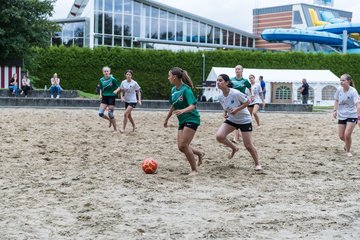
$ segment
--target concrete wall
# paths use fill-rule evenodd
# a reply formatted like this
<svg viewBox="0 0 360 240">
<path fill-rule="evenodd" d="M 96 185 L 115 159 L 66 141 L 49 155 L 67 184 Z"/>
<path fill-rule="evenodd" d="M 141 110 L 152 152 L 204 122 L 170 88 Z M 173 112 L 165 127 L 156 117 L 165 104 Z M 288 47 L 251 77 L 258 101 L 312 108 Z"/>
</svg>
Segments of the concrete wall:
<svg viewBox="0 0 360 240">
<path fill-rule="evenodd" d="M 30 97 L 26 98 L 20 97 L 0 97 L 0 107 L 10 107 L 14 106 L 19 107 L 47 107 L 52 108 L 61 107 L 70 108 L 74 107 L 79 108 L 99 108 L 100 100 L 93 99 L 73 98 L 68 98 L 50 99 L 49 97 L 45 98 L 36 98 Z M 283 111 L 306 112 L 311 112 L 313 105 L 293 104 L 270 104 L 266 104 L 265 111 Z M 168 100 L 143 100 L 141 106 L 137 106 L 137 108 L 146 109 L 152 109 L 167 110 L 170 106 Z M 205 110 L 222 111 L 223 109 L 219 103 L 205 102 L 198 102 L 197 107 L 200 110 Z M 116 108 L 124 108 L 124 103 L 117 99 L 116 102 Z"/>
<path fill-rule="evenodd" d="M 49 90 L 32 90 L 30 91 L 29 92 L 28 97 L 39 98 L 50 98 L 51 94 Z M 63 98 L 75 98 L 79 97 L 79 95 L 77 91 L 73 90 L 64 90 L 60 92 L 60 97 Z M 0 89 L 0 97 L 14 97 L 8 89 Z M 17 97 L 24 97 L 24 95 L 20 95 L 20 91 L 19 94 Z"/>
</svg>

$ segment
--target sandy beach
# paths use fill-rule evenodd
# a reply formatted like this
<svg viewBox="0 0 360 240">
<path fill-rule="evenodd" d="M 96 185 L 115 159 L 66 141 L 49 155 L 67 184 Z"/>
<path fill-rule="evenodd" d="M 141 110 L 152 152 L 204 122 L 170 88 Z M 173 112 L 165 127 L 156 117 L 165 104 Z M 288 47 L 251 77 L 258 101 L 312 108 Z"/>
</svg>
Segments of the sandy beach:
<svg viewBox="0 0 360 240">
<path fill-rule="evenodd" d="M 170 127 L 162 128 L 167 111 L 133 111 L 133 117 L 138 126 L 135 132 L 130 132 L 130 124 L 124 134 L 112 133 L 106 121 L 98 117 L 97 111 L 92 109 L 52 109 L 0 108 L 0 134 L 1 138 L 0 157 L 0 239 L 315 239 L 360 239 L 360 129 L 356 127 L 353 137 L 352 158 L 346 157 L 343 150 L 343 144 L 337 136 L 337 124 L 330 113 L 260 113 L 262 127 L 253 129 L 253 137 L 264 171 L 255 172 L 252 159 L 240 142 L 240 150 L 232 160 L 227 159 L 229 149 L 216 142 L 214 134 L 223 121 L 222 112 L 201 112 L 202 123 L 192 144 L 206 153 L 199 175 L 192 177 L 186 175 L 191 169 L 183 154 L 178 151 L 176 143 L 177 121 L 175 116 L 169 121 Z M 142 172 L 141 161 L 149 156 L 155 158 L 159 162 L 158 174 L 149 175 Z M 122 123 L 123 109 L 115 111 L 118 124 Z"/>
</svg>

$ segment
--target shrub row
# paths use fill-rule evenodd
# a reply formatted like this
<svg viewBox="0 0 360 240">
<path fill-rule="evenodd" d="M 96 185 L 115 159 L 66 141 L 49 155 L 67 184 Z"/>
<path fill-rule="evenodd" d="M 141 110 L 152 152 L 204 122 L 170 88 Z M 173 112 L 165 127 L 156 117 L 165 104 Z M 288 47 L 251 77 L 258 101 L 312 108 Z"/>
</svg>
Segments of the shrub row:
<svg viewBox="0 0 360 240">
<path fill-rule="evenodd" d="M 176 52 L 164 50 L 152 50 L 109 48 L 99 47 L 94 49 L 74 47 L 70 48 L 62 47 L 53 47 L 46 49 L 34 49 L 34 53 L 31 58 L 26 61 L 26 67 L 36 80 L 34 85 L 42 89 L 45 85 L 49 86 L 51 77 L 56 71 L 61 79 L 61 84 L 64 89 L 80 90 L 85 92 L 94 93 L 97 84 L 102 74 L 102 67 L 107 66 L 111 67 L 113 75 L 120 81 L 124 79 L 124 71 L 131 68 L 134 72 L 134 79 L 138 81 L 142 89 L 143 99 L 168 99 L 171 86 L 167 79 L 168 72 L 172 67 L 177 66 L 187 70 L 195 85 L 200 86 L 202 81 L 203 52 L 188 52 L 182 51 Z M 344 73 L 350 73 L 357 83 L 357 89 L 360 90 L 360 70 L 358 66 L 360 55 L 326 54 L 322 54 L 291 52 L 270 52 L 231 50 L 205 51 L 206 63 L 206 77 L 213 66 L 222 67 L 233 67 L 239 63 L 246 68 L 275 69 L 328 69 L 338 76 Z"/>
</svg>

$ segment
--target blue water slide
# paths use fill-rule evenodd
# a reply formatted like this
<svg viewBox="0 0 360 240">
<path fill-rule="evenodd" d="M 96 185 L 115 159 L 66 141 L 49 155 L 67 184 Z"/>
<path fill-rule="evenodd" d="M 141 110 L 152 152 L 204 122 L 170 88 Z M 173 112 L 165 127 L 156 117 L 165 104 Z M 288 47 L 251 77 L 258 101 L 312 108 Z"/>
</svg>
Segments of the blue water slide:
<svg viewBox="0 0 360 240">
<path fill-rule="evenodd" d="M 329 22 L 333 24 L 338 23 L 348 22 L 348 20 L 343 18 L 339 18 L 335 17 L 335 16 L 331 11 L 327 11 L 323 10 L 325 11 L 319 11 L 321 19 L 325 22 Z"/>
<path fill-rule="evenodd" d="M 326 24 L 322 26 L 314 27 L 309 27 L 308 29 L 310 30 L 326 32 L 337 34 L 342 34 L 343 32 L 343 30 L 347 30 L 348 34 L 355 33 L 360 33 L 360 23 L 342 22 L 343 23 L 330 24 Z"/>
<path fill-rule="evenodd" d="M 267 29 L 262 32 L 261 37 L 263 39 L 270 42 L 288 41 L 303 42 L 308 42 L 313 43 L 324 44 L 336 47 L 342 46 L 343 42 L 342 36 L 328 32 L 316 31 L 312 30 L 292 29 L 276 28 L 274 29 Z M 360 48 L 360 43 L 355 41 L 351 39 L 348 39 L 347 44 L 347 48 L 350 49 L 356 48 Z"/>
</svg>

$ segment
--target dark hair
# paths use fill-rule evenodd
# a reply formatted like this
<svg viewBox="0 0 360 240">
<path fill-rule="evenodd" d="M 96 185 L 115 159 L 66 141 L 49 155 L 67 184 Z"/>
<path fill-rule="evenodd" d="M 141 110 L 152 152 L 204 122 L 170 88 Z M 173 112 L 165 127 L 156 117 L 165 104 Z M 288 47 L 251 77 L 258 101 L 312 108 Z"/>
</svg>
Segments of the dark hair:
<svg viewBox="0 0 360 240">
<path fill-rule="evenodd" d="M 134 76 L 133 71 L 129 69 L 125 71 L 124 75 L 127 75 L 125 74 L 129 73 L 133 76 Z"/>
<path fill-rule="evenodd" d="M 231 88 L 233 87 L 233 83 L 232 82 L 227 74 L 220 74 L 219 76 L 226 82 L 228 87 Z"/>
<path fill-rule="evenodd" d="M 192 81 L 187 72 L 187 71 L 184 70 L 178 67 L 175 67 L 170 70 L 170 71 L 173 75 L 180 79 L 186 84 L 190 87 L 193 88 L 194 88 L 194 85 Z"/>
<path fill-rule="evenodd" d="M 263 76 L 259 76 L 259 79 L 262 80 L 263 80 Z"/>
<path fill-rule="evenodd" d="M 350 83 L 349 84 L 350 86 L 355 88 L 355 84 L 351 76 L 352 75 L 346 74 L 344 74 L 340 77 L 342 77 L 349 81 Z"/>
</svg>

